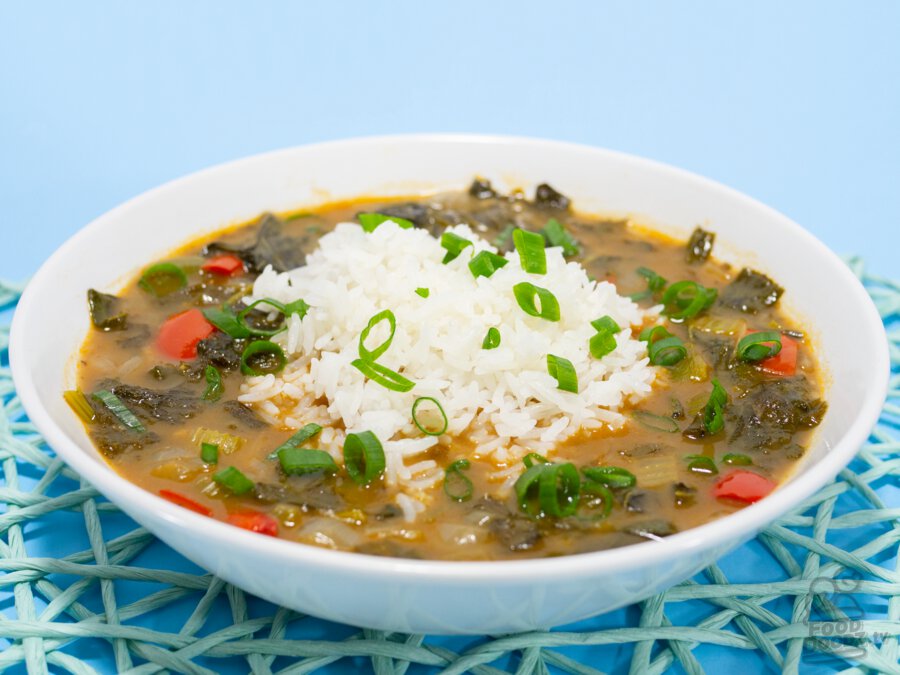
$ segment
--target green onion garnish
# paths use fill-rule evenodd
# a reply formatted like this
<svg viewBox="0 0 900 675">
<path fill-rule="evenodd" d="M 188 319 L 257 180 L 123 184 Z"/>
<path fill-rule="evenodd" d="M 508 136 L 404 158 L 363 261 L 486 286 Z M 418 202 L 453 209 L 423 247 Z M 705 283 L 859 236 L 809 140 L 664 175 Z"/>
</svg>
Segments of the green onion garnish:
<svg viewBox="0 0 900 675">
<path fill-rule="evenodd" d="M 441 246 L 447 250 L 447 253 L 442 260 L 443 264 L 447 264 L 458 257 L 464 248 L 473 246 L 472 242 L 451 232 L 443 232 L 441 239 Z"/>
<path fill-rule="evenodd" d="M 713 459 L 703 455 L 688 455 L 684 458 L 689 461 L 688 468 L 691 472 L 703 475 L 714 475 L 718 474 L 718 470 Z"/>
<path fill-rule="evenodd" d="M 540 515 L 540 508 L 538 496 L 539 481 L 544 469 L 549 464 L 539 463 L 528 467 L 520 476 L 517 480 L 514 486 L 519 507 L 521 510 L 534 517 Z"/>
<path fill-rule="evenodd" d="M 291 447 L 282 447 L 276 452 L 282 471 L 287 475 L 299 475 L 322 472 L 334 473 L 338 471 L 338 467 L 329 453 L 318 449 Z"/>
<path fill-rule="evenodd" d="M 593 520 L 607 518 L 611 512 L 615 502 L 615 498 L 609 487 L 586 476 L 584 481 L 581 484 L 581 491 L 584 496 L 589 496 L 600 497 L 602 501 L 602 511 Z M 593 501 L 588 499 L 589 503 Z"/>
<path fill-rule="evenodd" d="M 256 336 L 269 337 L 273 336 L 285 330 L 284 321 L 293 314 L 298 314 L 301 319 L 305 317 L 310 307 L 305 301 L 301 299 L 285 305 L 271 298 L 264 298 L 255 301 L 248 305 L 238 313 L 236 318 L 237 322 L 247 330 L 249 334 Z M 268 305 L 282 314 L 283 318 L 278 327 L 273 329 L 266 329 L 250 325 L 246 321 L 246 316 L 257 306 L 263 304 Z"/>
<path fill-rule="evenodd" d="M 103 403 L 108 410 L 124 425 L 128 428 L 136 432 L 142 433 L 146 431 L 145 427 L 129 408 L 127 408 L 118 396 L 108 390 L 100 390 L 91 395 L 93 398 Z"/>
<path fill-rule="evenodd" d="M 599 359 L 612 352 L 616 348 L 617 344 L 614 335 L 622 330 L 611 316 L 606 315 L 591 322 L 591 324 L 598 332 L 589 340 L 589 349 L 591 354 L 594 358 Z"/>
<path fill-rule="evenodd" d="M 85 423 L 90 423 L 94 421 L 96 414 L 85 396 L 81 390 L 66 390 L 63 395 L 64 399 L 76 415 Z"/>
<path fill-rule="evenodd" d="M 396 330 L 396 319 L 394 313 L 388 309 L 380 312 L 371 317 L 359 337 L 359 347 L 358 349 L 360 358 L 366 361 L 374 361 L 388 350 L 391 344 Z M 387 321 L 389 326 L 389 335 L 383 342 L 370 351 L 365 345 L 365 341 L 374 327 L 383 321 Z"/>
<path fill-rule="evenodd" d="M 201 460 L 207 464 L 218 464 L 219 448 L 217 444 L 202 442 L 201 445 Z"/>
<path fill-rule="evenodd" d="M 671 321 L 682 321 L 695 316 L 712 305 L 716 298 L 718 293 L 716 289 L 704 287 L 696 282 L 687 280 L 674 283 L 667 288 L 662 298 L 662 302 L 665 306 L 663 313 L 668 316 Z"/>
<path fill-rule="evenodd" d="M 266 458 L 273 459 L 277 458 L 279 451 L 286 448 L 295 448 L 300 446 L 307 441 L 318 434 L 322 430 L 321 426 L 315 423 L 308 423 L 301 428 L 296 432 L 280 446 L 270 453 Z"/>
<path fill-rule="evenodd" d="M 406 219 L 377 213 L 359 213 L 358 219 L 364 231 L 368 233 L 372 232 L 382 223 L 389 220 L 394 222 L 400 227 L 404 229 L 410 229 L 414 227 L 414 223 Z"/>
<path fill-rule="evenodd" d="M 737 466 L 748 466 L 753 464 L 752 459 L 748 456 L 743 454 L 729 453 L 722 456 L 722 461 L 727 464 Z"/>
<path fill-rule="evenodd" d="M 739 341 L 737 347 L 737 355 L 739 359 L 753 362 L 760 361 L 778 354 L 782 349 L 781 334 L 777 331 L 763 331 L 748 334 Z"/>
<path fill-rule="evenodd" d="M 343 449 L 344 463 L 348 473 L 353 481 L 361 485 L 367 485 L 384 471 L 386 465 L 384 452 L 381 444 L 377 437 L 369 430 L 357 433 L 351 433 L 347 435 Z"/>
<path fill-rule="evenodd" d="M 229 490 L 235 495 L 241 495 L 246 493 L 253 489 L 256 484 L 251 480 L 238 469 L 233 466 L 229 466 L 213 475 L 213 480 Z"/>
<path fill-rule="evenodd" d="M 533 466 L 537 464 L 546 464 L 550 461 L 545 457 L 535 452 L 530 452 L 523 457 L 523 463 L 527 468 L 531 468 Z"/>
<path fill-rule="evenodd" d="M 611 466 L 601 466 L 597 467 L 586 467 L 582 469 L 582 473 L 592 481 L 599 483 L 611 489 L 623 489 L 632 487 L 636 484 L 637 480 L 633 473 L 623 468 Z"/>
<path fill-rule="evenodd" d="M 415 383 L 397 372 L 390 369 L 375 362 L 362 359 L 355 359 L 350 364 L 359 370 L 367 377 L 384 387 L 393 391 L 406 392 L 414 388 Z"/>
<path fill-rule="evenodd" d="M 164 297 L 183 288 L 187 283 L 187 277 L 183 269 L 171 262 L 162 262 L 152 265 L 144 270 L 138 284 L 142 289 L 157 297 Z"/>
<path fill-rule="evenodd" d="M 605 331 L 615 334 L 621 331 L 621 328 L 614 319 L 608 315 L 606 315 L 598 319 L 592 321 L 591 324 L 598 332 Z"/>
<path fill-rule="evenodd" d="M 643 267 L 639 267 L 635 272 L 646 279 L 648 288 L 644 291 L 633 294 L 629 297 L 633 300 L 638 300 L 651 297 L 660 292 L 666 287 L 667 280 L 649 268 Z"/>
<path fill-rule="evenodd" d="M 217 328 L 233 338 L 240 339 L 249 337 L 251 334 L 250 330 L 238 320 L 235 314 L 228 310 L 223 308 L 208 308 L 201 310 L 205 318 Z"/>
<path fill-rule="evenodd" d="M 211 365 L 207 365 L 204 370 L 204 374 L 206 383 L 206 388 L 202 396 L 203 400 L 212 401 L 218 400 L 221 396 L 224 390 L 221 375 L 218 369 Z"/>
<path fill-rule="evenodd" d="M 482 343 L 482 349 L 488 350 L 497 348 L 500 344 L 501 340 L 501 335 L 499 331 L 496 327 L 490 327 L 485 336 Z"/>
<path fill-rule="evenodd" d="M 552 517 L 565 517 L 574 514 L 578 507 L 578 500 L 580 492 L 580 479 L 576 467 L 571 463 L 543 465 L 539 480 L 538 492 L 540 505 L 543 512 Z"/>
<path fill-rule="evenodd" d="M 709 434 L 715 434 L 722 430 L 724 426 L 724 409 L 727 402 L 727 393 L 717 379 L 713 379 L 713 389 L 707 403 L 704 408 L 702 421 L 703 427 Z"/>
<path fill-rule="evenodd" d="M 578 394 L 578 385 L 577 374 L 571 361 L 559 356 L 547 354 L 547 369 L 550 376 L 556 379 L 558 389 Z"/>
<path fill-rule="evenodd" d="M 513 286 L 513 291 L 520 308 L 527 314 L 550 321 L 560 321 L 560 311 L 559 304 L 556 298 L 550 291 L 527 282 L 522 282 Z"/>
<path fill-rule="evenodd" d="M 268 340 L 257 340 L 246 346 L 241 355 L 241 372 L 246 375 L 257 376 L 278 373 L 283 369 L 287 362 L 284 352 L 280 346 Z"/>
<path fill-rule="evenodd" d="M 520 229 L 516 229 L 513 233 L 513 241 L 520 258 L 520 263 L 523 270 L 528 273 L 539 274 L 546 274 L 547 268 L 544 238 L 539 234 Z"/>
<path fill-rule="evenodd" d="M 633 410 L 629 415 L 643 426 L 652 430 L 670 433 L 675 433 L 680 430 L 677 422 L 671 417 L 659 415 L 645 411 L 639 410 Z"/>
<path fill-rule="evenodd" d="M 508 260 L 501 256 L 486 250 L 477 253 L 468 264 L 470 270 L 474 277 L 484 276 L 490 278 L 494 272 L 508 264 Z"/>
<path fill-rule="evenodd" d="M 414 402 L 412 406 L 412 420 L 416 427 L 426 435 L 435 436 L 439 436 L 446 432 L 449 423 L 447 415 L 439 402 L 434 397 L 419 397 Z M 419 406 L 427 402 L 433 403 L 442 420 L 440 424 L 430 428 L 424 424 L 418 419 L 417 414 Z"/>
<path fill-rule="evenodd" d="M 572 256 L 577 254 L 580 250 L 577 241 L 572 237 L 561 223 L 555 219 L 550 219 L 543 229 L 543 236 L 551 246 L 557 246 L 562 247 L 564 256 Z"/>
<path fill-rule="evenodd" d="M 464 475 L 463 471 L 470 469 L 470 463 L 468 459 L 459 459 L 450 464 L 446 469 L 443 484 L 443 488 L 448 497 L 458 502 L 462 502 L 471 499 L 474 490 L 474 486 L 472 482 L 468 477 Z"/>
<path fill-rule="evenodd" d="M 678 363 L 687 356 L 687 349 L 682 340 L 672 334 L 663 326 L 653 326 L 641 332 L 639 339 L 648 342 L 648 354 L 651 365 L 672 366 Z"/>
<path fill-rule="evenodd" d="M 430 294 L 429 288 L 425 288 L 421 287 L 416 289 L 415 290 L 414 292 L 418 295 L 423 298 L 428 298 Z"/>
</svg>

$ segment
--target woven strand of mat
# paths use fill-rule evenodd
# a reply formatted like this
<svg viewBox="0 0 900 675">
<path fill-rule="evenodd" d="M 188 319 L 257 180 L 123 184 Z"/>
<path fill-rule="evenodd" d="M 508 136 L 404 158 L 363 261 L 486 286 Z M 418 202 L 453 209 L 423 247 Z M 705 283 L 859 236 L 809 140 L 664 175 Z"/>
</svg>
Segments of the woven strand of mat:
<svg viewBox="0 0 900 675">
<path fill-rule="evenodd" d="M 203 674 L 218 672 L 196 661 L 242 658 L 253 673 L 304 674 L 349 658 L 368 658 L 375 675 L 404 675 L 412 663 L 450 674 L 468 672 L 490 675 L 507 672 L 490 664 L 511 653 L 518 657 L 516 673 L 548 673 L 550 667 L 562 672 L 592 674 L 601 672 L 557 650 L 569 646 L 633 645 L 630 673 L 663 673 L 676 662 L 689 674 L 705 672 L 692 650 L 703 644 L 762 652 L 775 670 L 796 674 L 805 656 L 818 651 L 862 668 L 900 675 L 898 640 L 900 627 L 900 562 L 897 558 L 900 508 L 886 506 L 870 484 L 900 476 L 900 442 L 886 430 L 900 422 L 900 374 L 893 375 L 882 428 L 876 429 L 852 466 L 800 508 L 766 530 L 758 537 L 789 578 L 780 582 L 732 585 L 716 564 L 704 571 L 706 583 L 690 580 L 643 602 L 638 626 L 583 632 L 534 632 L 491 639 L 462 653 L 426 643 L 425 638 L 363 629 L 340 641 L 288 639 L 291 625 L 315 620 L 283 608 L 273 608 L 271 615 L 251 618 L 244 592 L 210 576 L 131 566 L 133 560 L 156 541 L 142 527 L 105 542 L 103 535 L 103 515 L 118 512 L 46 449 L 32 425 L 25 420 L 7 368 L 0 366 L 0 463 L 3 473 L 0 502 L 0 590 L 12 590 L 13 619 L 5 603 L 0 610 L 0 636 L 11 643 L 0 655 L 0 671 L 23 662 L 29 673 L 46 673 L 49 666 L 77 674 L 97 672 L 87 663 L 63 651 L 77 639 L 105 641 L 116 671 L 145 675 L 165 670 Z M 26 527 L 59 510 L 81 512 L 90 548 L 56 558 L 28 557 Z M 825 579 L 836 593 L 874 596 L 887 600 L 884 618 L 859 620 L 861 634 L 848 658 L 846 642 L 810 636 L 810 620 L 819 616 L 816 626 L 839 628 L 851 618 L 815 587 Z M 863 279 L 888 328 L 892 363 L 900 366 L 900 283 L 866 274 L 861 259 L 850 259 L 850 267 Z M 176 634 L 126 624 L 198 593 L 195 607 Z M 705 603 L 717 609 L 694 626 L 674 626 L 665 610 L 678 603 Z M 872 539 L 850 552 L 826 542 L 828 532 L 863 526 L 877 530 Z M 116 582 L 145 581 L 168 586 L 127 605 L 116 601 Z M 215 602 L 225 597 L 232 613 L 230 626 L 203 634 Z M 15 304 L 22 287 L 0 282 L 0 308 Z M 790 618 L 785 618 L 765 606 L 785 596 L 793 598 Z M 865 501 L 865 506 L 834 517 L 839 500 L 851 497 Z M 47 578 L 54 574 L 73 575 L 77 580 L 64 588 Z M 28 490 L 21 487 L 20 468 L 38 478 Z M 82 601 L 99 595 L 102 612 L 92 612 Z M 60 481 L 72 487 L 59 497 L 47 495 Z M 8 327 L 0 330 L 0 354 L 6 354 Z M 871 559 L 894 558 L 896 568 L 888 570 Z M 36 598 L 45 604 L 38 613 Z M 812 528 L 809 536 L 796 530 Z"/>
</svg>

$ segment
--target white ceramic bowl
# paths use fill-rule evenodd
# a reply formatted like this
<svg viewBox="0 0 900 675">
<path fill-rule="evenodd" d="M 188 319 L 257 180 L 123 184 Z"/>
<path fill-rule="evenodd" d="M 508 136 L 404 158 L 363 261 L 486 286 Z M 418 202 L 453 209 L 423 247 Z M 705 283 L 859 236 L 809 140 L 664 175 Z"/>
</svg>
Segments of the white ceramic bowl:
<svg viewBox="0 0 900 675">
<path fill-rule="evenodd" d="M 827 483 L 850 461 L 876 421 L 886 392 L 890 364 L 883 325 L 862 286 L 833 252 L 785 216 L 733 190 L 681 170 L 616 152 L 556 142 L 491 136 L 413 135 L 342 141 L 279 151 L 229 163 L 174 181 L 125 203 L 89 224 L 52 255 L 29 284 L 16 311 L 11 335 L 11 363 L 16 385 L 27 412 L 51 446 L 65 461 L 124 511 L 189 559 L 232 583 L 276 603 L 339 622 L 405 632 L 489 634 L 551 627 L 601 613 L 640 600 L 688 577 L 743 542 Z M 75 353 L 90 327 L 84 295 L 88 287 L 116 291 L 137 269 L 194 236 L 269 210 L 281 211 L 342 198 L 464 188 L 476 173 L 507 187 L 548 181 L 583 210 L 637 214 L 685 237 L 697 223 L 717 231 L 716 255 L 728 261 L 748 262 L 786 286 L 788 306 L 813 333 L 828 374 L 828 412 L 812 446 L 789 481 L 764 500 L 727 517 L 656 542 L 560 558 L 503 562 L 438 562 L 382 558 L 327 550 L 257 535 L 179 508 L 119 477 L 100 457 L 60 394 L 73 383 Z"/>
</svg>

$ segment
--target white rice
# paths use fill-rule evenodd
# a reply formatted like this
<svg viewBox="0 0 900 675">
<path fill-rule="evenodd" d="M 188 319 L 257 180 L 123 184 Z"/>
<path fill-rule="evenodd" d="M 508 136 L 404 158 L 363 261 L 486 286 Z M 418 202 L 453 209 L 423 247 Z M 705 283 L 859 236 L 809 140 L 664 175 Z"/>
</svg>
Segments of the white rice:
<svg viewBox="0 0 900 675">
<path fill-rule="evenodd" d="M 326 427 L 317 442 L 340 462 L 345 432 L 373 431 L 383 443 L 386 457 L 386 483 L 398 489 L 397 503 L 408 520 L 414 519 L 443 474 L 435 462 L 421 456 L 431 448 L 457 435 L 471 440 L 476 454 L 497 464 L 499 486 L 507 490 L 522 467 L 518 460 L 532 450 L 551 456 L 557 445 L 582 429 L 619 428 L 625 421 L 621 408 L 649 394 L 656 370 L 648 364 L 645 345 L 633 333 L 654 316 L 618 294 L 612 283 L 591 281 L 580 264 L 565 261 L 560 248 L 547 248 L 547 274 L 536 275 L 523 272 L 516 252 L 506 254 L 509 263 L 489 277 L 474 278 L 467 265 L 475 251 L 495 249 L 464 225 L 448 229 L 475 243 L 450 264 L 441 263 L 446 251 L 425 229 L 404 229 L 389 220 L 368 234 L 356 223 L 343 223 L 322 238 L 304 267 L 280 274 L 267 267 L 254 283 L 252 299 L 272 298 L 285 303 L 302 298 L 312 307 L 304 319 L 292 315 L 285 331 L 274 338 L 284 349 L 290 362 L 278 376 L 248 377 L 238 399 L 253 405 L 266 419 L 294 428 L 313 421 Z M 411 392 L 397 393 L 365 378 L 350 362 L 358 357 L 359 335 L 373 315 L 388 308 L 396 314 L 397 329 L 390 347 L 377 361 L 416 382 Z M 551 291 L 560 303 L 561 321 L 553 322 L 525 315 L 514 297 L 512 286 L 524 280 Z M 449 420 L 447 435 L 437 438 L 423 435 L 411 422 L 411 404 L 422 395 L 438 399 Z M 608 314 L 622 327 L 615 350 L 598 361 L 589 354 L 589 340 L 596 332 L 589 322 Z M 546 370 L 548 353 L 570 359 L 578 375 L 579 394 L 562 391 Z M 502 341 L 497 349 L 482 350 L 482 342 L 490 326 L 498 328 Z M 388 335 L 385 321 L 366 340 L 370 347 L 380 344 Z M 430 290 L 427 299 L 415 294 L 418 287 Z"/>
</svg>

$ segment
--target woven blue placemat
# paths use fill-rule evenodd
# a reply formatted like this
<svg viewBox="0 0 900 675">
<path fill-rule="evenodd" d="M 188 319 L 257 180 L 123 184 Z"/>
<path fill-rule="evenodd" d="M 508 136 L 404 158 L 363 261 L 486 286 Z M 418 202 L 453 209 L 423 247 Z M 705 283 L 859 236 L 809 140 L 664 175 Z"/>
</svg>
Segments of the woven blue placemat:
<svg viewBox="0 0 900 675">
<path fill-rule="evenodd" d="M 852 465 L 795 512 L 776 522 L 757 538 L 696 577 L 640 604 L 554 631 L 476 638 L 452 638 L 393 634 L 333 624 L 266 603 L 204 573 L 135 524 L 82 480 L 49 450 L 24 416 L 7 365 L 8 326 L 0 329 L 0 670 L 13 672 L 232 673 L 374 672 L 379 675 L 425 672 L 525 673 L 674 672 L 873 672 L 900 673 L 900 560 L 900 439 L 900 283 L 866 275 L 860 259 L 849 264 L 864 281 L 888 326 L 893 369 L 890 396 L 879 425 Z M 15 306 L 21 288 L 0 282 L 0 309 Z"/>
</svg>

